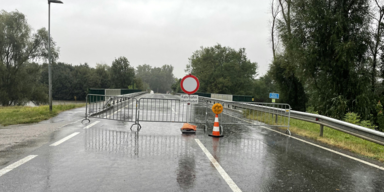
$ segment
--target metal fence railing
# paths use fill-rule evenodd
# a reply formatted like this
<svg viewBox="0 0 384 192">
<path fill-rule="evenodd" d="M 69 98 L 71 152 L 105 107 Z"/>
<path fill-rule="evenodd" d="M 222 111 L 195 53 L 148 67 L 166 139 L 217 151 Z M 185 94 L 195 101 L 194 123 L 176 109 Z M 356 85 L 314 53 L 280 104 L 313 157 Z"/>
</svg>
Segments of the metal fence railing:
<svg viewBox="0 0 384 192">
<path fill-rule="evenodd" d="M 319 124 L 319 130 L 321 137 L 323 134 L 324 126 L 358 137 L 384 146 L 384 133 L 382 132 L 367 128 L 343 121 L 321 115 L 303 112 L 291 110 L 290 109 L 289 113 L 285 113 L 282 111 L 287 109 L 275 110 L 268 110 L 268 108 L 263 107 L 256 105 L 251 104 L 253 103 L 245 103 L 237 102 L 233 103 L 232 107 L 241 107 L 245 109 L 248 109 L 277 115 L 277 118 L 283 117 L 288 117 L 288 119 L 292 118 L 308 122 Z M 200 100 L 206 101 L 210 103 L 225 103 L 228 101 L 213 98 L 199 97 Z M 228 105 L 223 107 L 228 108 Z"/>
<path fill-rule="evenodd" d="M 205 120 L 206 109 L 207 107 L 205 103 L 201 104 L 193 105 L 188 105 L 187 103 L 183 103 L 178 99 L 170 99 L 148 98 L 141 98 L 138 102 L 138 121 L 149 122 L 167 122 L 184 123 L 186 122 L 198 124 L 205 123 L 206 119 Z"/>
<path fill-rule="evenodd" d="M 90 121 L 89 117 L 99 118 L 104 119 L 115 120 L 131 122 L 135 122 L 137 119 L 137 101 L 135 97 L 147 93 L 145 92 L 139 92 L 123 95 L 114 96 L 104 95 L 88 94 L 86 98 L 86 103 L 85 120 Z"/>
<path fill-rule="evenodd" d="M 214 98 L 199 97 L 199 102 L 205 102 L 211 106 L 216 103 L 220 103 L 224 107 L 224 111 L 219 116 L 220 125 L 236 125 L 259 126 L 268 126 L 286 128 L 287 133 L 290 134 L 289 125 L 290 127 L 290 116 L 291 108 L 289 104 L 277 103 L 272 103 L 250 102 L 245 103 L 237 102 L 231 102 Z M 213 116 L 208 118 L 208 124 L 211 120 Z"/>
<path fill-rule="evenodd" d="M 256 102 L 248 103 L 245 106 L 243 103 L 235 102 L 224 102 L 223 104 L 227 109 L 237 110 L 237 113 L 234 113 L 229 110 L 227 113 L 228 117 L 224 118 L 223 123 L 226 124 L 244 124 L 243 122 L 247 122 L 248 124 L 256 126 L 262 125 L 266 125 L 280 127 L 286 127 L 289 131 L 290 110 L 291 108 L 289 104 L 279 103 L 260 103 Z M 246 121 L 244 119 L 244 118 L 248 120 Z"/>
<path fill-rule="evenodd" d="M 134 122 L 131 128 L 135 125 L 141 128 L 140 122 L 163 122 L 184 123 L 203 124 L 206 128 L 214 122 L 214 115 L 211 111 L 211 106 L 216 102 L 221 103 L 225 108 L 224 112 L 219 115 L 221 131 L 224 125 L 250 125 L 254 126 L 265 125 L 282 127 L 286 127 L 289 134 L 290 105 L 286 104 L 262 103 L 247 103 L 247 104 L 236 102 L 213 99 L 211 98 L 199 97 L 199 103 L 191 105 L 180 101 L 180 99 L 150 98 L 134 98 L 146 92 L 140 92 L 126 95 L 112 96 L 96 95 L 90 94 L 87 96 L 86 115 L 86 120 L 89 117 L 130 122 Z"/>
<path fill-rule="evenodd" d="M 233 101 L 233 95 L 225 94 L 216 94 L 212 93 L 211 96 L 211 98 L 220 99 L 222 100 Z"/>
</svg>

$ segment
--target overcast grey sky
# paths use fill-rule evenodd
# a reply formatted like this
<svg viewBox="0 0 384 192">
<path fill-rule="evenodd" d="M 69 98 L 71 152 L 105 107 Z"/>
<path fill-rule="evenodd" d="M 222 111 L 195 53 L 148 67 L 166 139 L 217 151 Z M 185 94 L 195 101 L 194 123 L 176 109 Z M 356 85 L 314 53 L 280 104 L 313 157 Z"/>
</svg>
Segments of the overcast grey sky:
<svg viewBox="0 0 384 192">
<path fill-rule="evenodd" d="M 265 74 L 268 69 L 272 56 L 269 32 L 270 14 L 269 7 L 271 1 L 239 0 L 226 1 L 221 0 L 112 0 L 62 0 L 65 4 L 51 4 L 51 34 L 60 49 L 60 56 L 59 61 L 76 65 L 87 62 L 90 66 L 94 66 L 98 63 L 105 63 L 110 65 L 114 59 L 120 56 L 126 56 L 133 67 L 143 64 L 149 64 L 153 66 L 160 66 L 164 64 L 170 64 L 174 66 L 174 75 L 179 78 L 185 75 L 184 70 L 189 58 L 193 52 L 201 47 L 213 46 L 217 43 L 237 49 L 245 47 L 248 58 L 253 62 L 257 62 L 259 66 L 258 73 Z M 48 28 L 48 7 L 47 0 L 1 0 L 0 9 L 10 12 L 17 10 L 26 15 L 28 22 L 34 30 L 44 27 Z"/>
</svg>

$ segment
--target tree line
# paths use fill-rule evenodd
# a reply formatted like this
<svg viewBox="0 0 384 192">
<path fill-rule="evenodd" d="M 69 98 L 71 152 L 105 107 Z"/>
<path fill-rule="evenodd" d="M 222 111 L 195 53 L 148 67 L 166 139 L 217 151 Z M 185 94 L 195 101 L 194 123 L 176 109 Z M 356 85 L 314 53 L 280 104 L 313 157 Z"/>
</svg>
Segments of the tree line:
<svg viewBox="0 0 384 192">
<path fill-rule="evenodd" d="M 200 82 L 199 92 L 208 93 L 233 94 L 236 95 L 254 95 L 254 80 L 257 74 L 257 63 L 249 60 L 246 55 L 245 48 L 241 48 L 238 50 L 218 44 L 212 47 L 202 47 L 194 52 L 190 58 L 185 71 L 198 77 Z M 173 92 L 181 92 L 180 83 L 181 79 L 177 79 L 172 87 Z"/>
<path fill-rule="evenodd" d="M 245 49 L 236 50 L 219 44 L 212 47 L 203 47 L 193 53 L 186 68 L 186 72 L 197 75 L 201 83 L 200 92 L 242 95 L 252 95 L 258 102 L 269 102 L 268 93 L 275 92 L 280 94 L 279 103 L 289 103 L 294 110 L 312 112 L 339 119 L 344 119 L 352 116 L 364 125 L 368 123 L 367 127 L 375 127 L 380 130 L 384 130 L 384 119 L 382 102 L 384 101 L 384 51 L 383 34 L 384 3 L 374 0 L 271 0 L 271 26 L 270 31 L 273 57 L 267 73 L 261 77 L 257 77 L 257 64 L 248 60 L 245 53 Z M 180 92 L 180 78 L 171 88 L 176 92 Z"/>
<path fill-rule="evenodd" d="M 310 109 L 324 115 L 340 119 L 345 119 L 347 113 L 356 113 L 361 121 L 369 121 L 380 129 L 384 129 L 383 107 L 380 102 L 384 99 L 383 85 L 384 71 L 384 58 L 383 29 L 384 3 L 375 0 L 271 0 L 271 33 L 273 60 L 268 73 L 258 80 L 264 84 L 271 84 L 270 90 L 279 92 L 282 97 L 280 101 L 290 103 L 293 109 L 303 111 Z"/>
<path fill-rule="evenodd" d="M 33 33 L 27 22 L 26 16 L 17 11 L 11 12 L 2 11 L 0 14 L 0 103 L 2 106 L 15 105 L 22 105 L 30 101 L 36 104 L 48 103 L 48 66 L 47 62 L 48 54 L 48 33 L 46 29 L 42 28 Z M 152 89 L 157 92 L 166 92 L 171 90 L 171 85 L 174 83 L 173 66 L 169 65 L 164 65 L 161 67 L 153 67 L 147 64 L 139 65 L 136 70 L 126 57 L 120 57 L 115 59 L 110 66 L 106 64 L 98 64 L 93 68 L 86 63 L 78 65 L 73 65 L 57 61 L 59 57 L 59 49 L 51 37 L 52 83 L 52 93 L 53 99 L 64 100 L 74 100 L 72 99 L 84 100 L 89 88 L 124 88 L 146 90 Z"/>
</svg>

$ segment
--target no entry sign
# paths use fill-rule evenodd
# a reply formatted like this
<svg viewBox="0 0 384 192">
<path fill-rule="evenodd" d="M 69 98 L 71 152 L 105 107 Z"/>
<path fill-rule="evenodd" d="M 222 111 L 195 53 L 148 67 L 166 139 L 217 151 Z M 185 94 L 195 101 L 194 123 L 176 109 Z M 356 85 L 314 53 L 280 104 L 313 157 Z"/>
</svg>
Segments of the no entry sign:
<svg viewBox="0 0 384 192">
<path fill-rule="evenodd" d="M 185 93 L 190 95 L 198 91 L 200 85 L 199 82 L 198 78 L 193 75 L 189 74 L 182 79 L 180 84 L 181 88 Z"/>
</svg>

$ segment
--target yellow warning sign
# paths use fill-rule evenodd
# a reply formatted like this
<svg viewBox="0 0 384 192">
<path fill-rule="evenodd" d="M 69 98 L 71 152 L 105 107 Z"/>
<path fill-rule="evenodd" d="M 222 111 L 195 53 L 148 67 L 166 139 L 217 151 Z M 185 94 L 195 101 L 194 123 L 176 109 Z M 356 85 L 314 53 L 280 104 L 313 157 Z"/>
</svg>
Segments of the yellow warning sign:
<svg viewBox="0 0 384 192">
<path fill-rule="evenodd" d="M 223 106 L 219 103 L 217 103 L 212 106 L 212 110 L 215 114 L 219 114 L 222 113 L 223 109 Z"/>
</svg>

